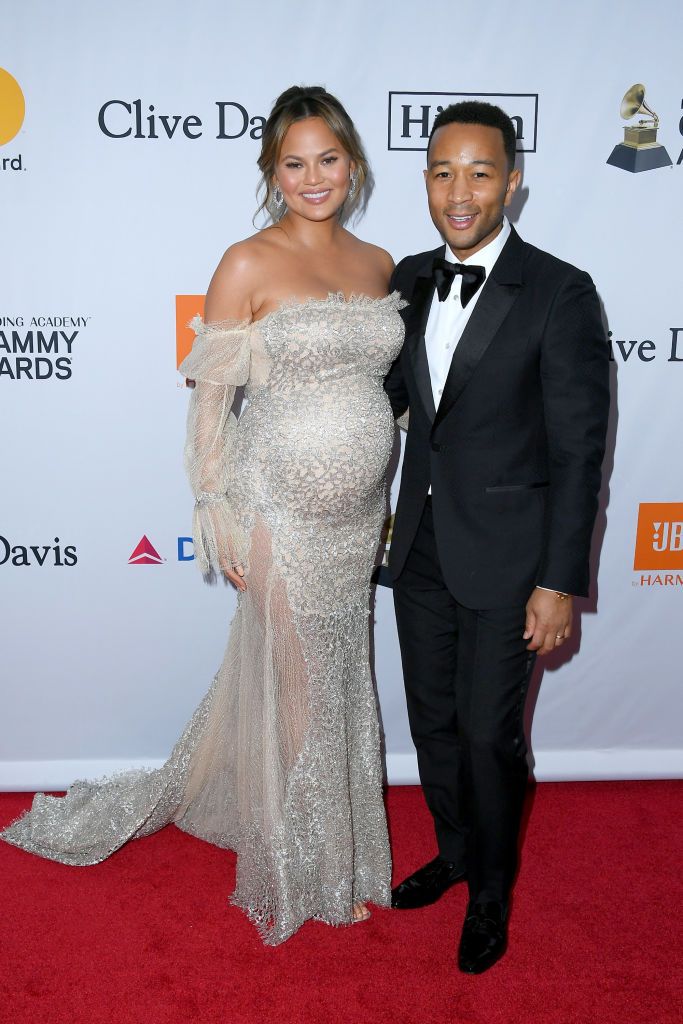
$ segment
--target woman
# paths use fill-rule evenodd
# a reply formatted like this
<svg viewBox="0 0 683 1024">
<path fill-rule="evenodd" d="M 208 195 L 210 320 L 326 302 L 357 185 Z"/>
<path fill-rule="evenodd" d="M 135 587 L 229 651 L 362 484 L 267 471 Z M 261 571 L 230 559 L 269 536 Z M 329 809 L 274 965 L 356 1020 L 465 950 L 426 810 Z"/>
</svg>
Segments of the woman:
<svg viewBox="0 0 683 1024">
<path fill-rule="evenodd" d="M 194 321 L 198 338 L 180 371 L 196 382 L 190 405 L 186 462 L 196 499 L 195 550 L 201 569 L 224 572 L 240 593 L 223 665 L 164 768 L 93 784 L 77 783 L 62 800 L 37 795 L 32 811 L 3 834 L 7 841 L 51 858 L 78 865 L 100 861 L 129 838 L 146 835 L 172 820 L 186 831 L 238 852 L 237 886 L 232 900 L 249 914 L 269 944 L 285 940 L 309 917 L 339 924 L 368 917 L 366 901 L 389 905 L 390 864 L 384 812 L 377 718 L 368 660 L 368 591 L 384 510 L 384 478 L 395 426 L 381 383 L 403 340 L 398 297 L 386 293 L 393 262 L 387 253 L 354 237 L 341 224 L 362 197 L 369 170 L 357 132 L 341 104 L 321 88 L 294 88 L 278 98 L 265 127 L 259 164 L 273 225 L 227 250 L 212 279 L 205 306 L 206 322 Z M 231 412 L 236 387 L 246 384 L 247 407 L 237 422 Z"/>
</svg>

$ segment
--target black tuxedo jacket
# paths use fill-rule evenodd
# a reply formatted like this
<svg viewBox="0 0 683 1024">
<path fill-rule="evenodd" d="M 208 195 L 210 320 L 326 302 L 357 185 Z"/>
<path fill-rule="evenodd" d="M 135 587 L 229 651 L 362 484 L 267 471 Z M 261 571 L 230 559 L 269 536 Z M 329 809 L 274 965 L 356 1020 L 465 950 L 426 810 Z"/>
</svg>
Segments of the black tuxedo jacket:
<svg viewBox="0 0 683 1024">
<path fill-rule="evenodd" d="M 384 383 L 396 416 L 410 408 L 409 423 L 389 564 L 394 579 L 400 575 L 417 530 L 430 484 L 435 534 L 441 567 L 450 592 L 466 607 L 482 609 L 525 604 L 536 585 L 576 595 L 587 595 L 589 547 L 596 513 L 609 408 L 608 349 L 595 288 L 589 275 L 522 241 L 514 228 L 481 292 L 455 352 L 438 410 L 434 407 L 425 344 L 425 331 L 434 289 L 430 271 L 434 256 L 443 256 L 446 247 L 404 258 L 393 273 L 392 284 L 410 304 L 403 310 L 406 332 L 405 345 Z"/>
</svg>

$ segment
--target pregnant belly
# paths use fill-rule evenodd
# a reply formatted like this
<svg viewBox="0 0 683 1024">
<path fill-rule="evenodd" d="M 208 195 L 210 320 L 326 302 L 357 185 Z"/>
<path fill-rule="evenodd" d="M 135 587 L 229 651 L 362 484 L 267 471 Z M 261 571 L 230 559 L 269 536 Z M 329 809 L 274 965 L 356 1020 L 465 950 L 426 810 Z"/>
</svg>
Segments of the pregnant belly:
<svg viewBox="0 0 683 1024">
<path fill-rule="evenodd" d="M 240 423 L 241 442 L 247 462 L 257 453 L 261 478 L 270 492 L 270 497 L 281 506 L 306 518 L 333 513 L 342 515 L 376 508 L 393 443 L 394 424 L 390 406 L 382 387 L 369 381 L 354 381 L 323 391 L 296 391 L 285 395 L 263 394 L 251 405 Z"/>
</svg>

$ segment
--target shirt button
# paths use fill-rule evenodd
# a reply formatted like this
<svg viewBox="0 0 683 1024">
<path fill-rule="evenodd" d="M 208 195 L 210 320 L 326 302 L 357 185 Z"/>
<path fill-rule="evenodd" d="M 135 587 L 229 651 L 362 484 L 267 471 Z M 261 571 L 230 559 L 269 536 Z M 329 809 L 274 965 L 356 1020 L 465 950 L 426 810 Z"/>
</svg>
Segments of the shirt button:
<svg viewBox="0 0 683 1024">
<path fill-rule="evenodd" d="M 446 350 L 450 350 L 450 344 L 447 344 L 446 346 Z"/>
</svg>

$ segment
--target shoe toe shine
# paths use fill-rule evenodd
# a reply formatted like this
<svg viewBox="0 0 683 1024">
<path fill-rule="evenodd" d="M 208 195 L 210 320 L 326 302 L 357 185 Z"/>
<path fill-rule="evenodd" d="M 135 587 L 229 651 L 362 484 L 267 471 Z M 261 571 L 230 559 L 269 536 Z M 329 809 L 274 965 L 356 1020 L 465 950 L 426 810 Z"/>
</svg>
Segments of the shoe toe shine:
<svg viewBox="0 0 683 1024">
<path fill-rule="evenodd" d="M 502 906 L 497 903 L 482 903 L 468 907 L 461 937 L 458 955 L 458 965 L 461 971 L 470 974 L 480 974 L 487 970 L 497 962 L 504 954 L 507 942 L 507 930 L 506 915 Z"/>
<path fill-rule="evenodd" d="M 434 903 L 453 885 L 465 878 L 465 873 L 462 868 L 453 863 L 438 857 L 414 873 L 392 890 L 392 899 L 391 904 L 393 909 L 417 909 Z"/>
</svg>

